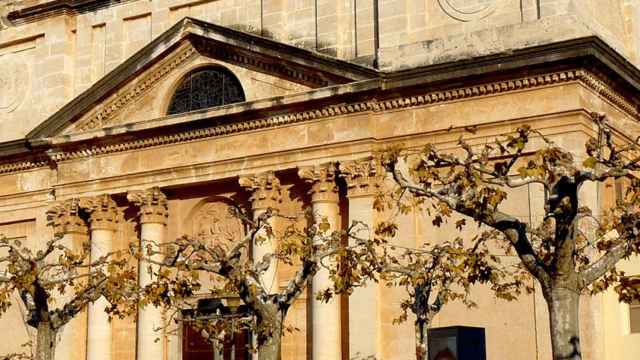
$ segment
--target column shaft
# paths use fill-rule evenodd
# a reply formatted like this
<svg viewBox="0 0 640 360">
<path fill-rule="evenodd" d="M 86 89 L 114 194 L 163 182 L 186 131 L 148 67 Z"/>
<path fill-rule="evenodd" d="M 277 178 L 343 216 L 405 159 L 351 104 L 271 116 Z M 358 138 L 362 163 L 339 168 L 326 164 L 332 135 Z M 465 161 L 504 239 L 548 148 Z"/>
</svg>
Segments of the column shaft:
<svg viewBox="0 0 640 360">
<path fill-rule="evenodd" d="M 274 245 L 273 243 L 274 239 L 269 238 L 265 231 L 263 230 L 257 235 L 268 239 L 261 244 L 253 244 L 252 249 L 252 257 L 253 261 L 257 262 L 261 261 L 266 254 L 272 254 L 274 250 Z M 273 293 L 277 291 L 277 287 L 276 260 L 273 256 L 268 268 L 261 277 L 261 280 L 264 287 L 269 293 Z M 258 219 L 261 215 L 265 213 L 267 209 L 255 209 L 253 212 L 254 219 Z M 269 220 L 271 226 L 273 227 L 275 222 L 273 218 Z"/>
<path fill-rule="evenodd" d="M 58 331 L 58 335 L 61 341 L 56 345 L 55 352 L 56 359 L 81 360 L 85 360 L 87 352 L 85 337 L 87 334 L 87 310 L 84 310 L 77 315 Z M 75 233 L 66 233 L 61 241 L 64 246 L 74 250 L 78 249 L 78 245 L 88 240 L 87 233 Z M 73 291 L 69 291 L 65 294 L 60 296 L 59 304 L 67 303 L 73 296 Z"/>
<path fill-rule="evenodd" d="M 362 286 L 355 288 L 349 299 L 349 358 L 368 358 L 383 359 L 379 347 L 381 340 L 379 325 L 380 321 L 379 308 L 378 285 L 373 282 L 369 282 Z M 340 166 L 341 175 L 346 181 L 348 193 L 348 216 L 350 224 L 356 221 L 366 224 L 369 228 L 359 228 L 361 233 L 354 234 L 360 238 L 367 238 L 373 230 L 375 225 L 375 211 L 373 206 L 375 195 L 381 185 L 384 172 L 375 160 L 368 158 L 354 161 L 343 162 Z"/>
<path fill-rule="evenodd" d="M 355 288 L 349 299 L 349 342 L 350 358 L 357 356 L 364 358 L 374 355 L 378 359 L 382 359 L 377 352 L 378 333 L 377 329 L 378 311 L 377 284 L 373 283 L 368 283 L 361 287 Z M 373 228 L 373 197 L 349 198 L 349 220 L 351 224 L 354 221 L 361 221 L 367 224 Z M 368 234 L 357 234 L 361 236 L 365 236 Z"/>
<path fill-rule="evenodd" d="M 96 263 L 101 257 L 109 256 L 112 250 L 117 220 L 117 208 L 115 203 L 109 195 L 104 194 L 98 196 L 80 199 L 80 207 L 90 214 L 90 254 L 91 262 Z M 88 305 L 87 355 L 87 360 L 112 360 L 112 326 L 105 309 L 109 304 L 105 297 L 101 297 Z M 102 270 L 106 272 L 107 268 L 103 266 Z"/>
<path fill-rule="evenodd" d="M 272 209 L 273 213 L 276 214 L 282 197 L 280 181 L 273 172 L 265 172 L 259 174 L 248 176 L 244 176 L 239 179 L 240 186 L 251 192 L 251 202 L 253 214 L 253 219 L 257 221 L 268 209 Z M 266 254 L 270 254 L 274 251 L 276 244 L 274 244 L 275 239 L 269 237 L 264 230 L 257 236 L 266 238 L 266 241 L 260 244 L 252 243 L 252 258 L 254 262 L 260 262 Z M 268 268 L 262 275 L 260 279 L 266 291 L 272 294 L 278 290 L 276 258 L 272 257 Z M 267 220 L 273 229 L 276 225 L 276 219 L 273 217 Z"/>
<path fill-rule="evenodd" d="M 340 297 L 335 297 L 328 302 L 324 302 L 316 299 L 314 294 L 332 285 L 328 270 L 321 268 L 316 274 L 312 281 L 312 324 L 313 346 L 313 360 L 332 359 L 341 359 L 341 314 Z M 330 232 L 340 228 L 340 219 L 338 203 L 320 202 L 314 202 L 312 206 L 317 221 L 325 217 L 331 226 Z"/>
<path fill-rule="evenodd" d="M 77 252 L 88 239 L 87 227 L 84 220 L 79 217 L 79 199 L 71 199 L 54 203 L 47 211 L 47 217 L 48 225 L 53 227 L 54 236 L 62 236 L 61 243 L 65 247 Z M 87 311 L 83 310 L 58 331 L 60 342 L 56 345 L 55 354 L 56 359 L 80 360 L 86 360 Z M 65 305 L 73 296 L 73 291 L 69 290 L 64 294 L 56 294 L 56 306 L 61 307 Z"/>
<path fill-rule="evenodd" d="M 137 360 L 163 360 L 163 342 L 155 340 L 162 337 L 162 332 L 155 331 L 163 325 L 161 309 L 151 305 L 149 305 L 138 310 L 137 331 Z M 165 239 L 165 225 L 161 223 L 143 223 L 141 226 L 141 236 L 143 248 L 145 241 L 153 241 L 157 243 L 162 243 Z M 140 261 L 139 268 L 139 284 L 142 288 L 152 282 L 152 277 L 149 273 L 149 263 L 145 261 Z M 157 271 L 157 265 L 150 265 L 153 272 Z"/>
<path fill-rule="evenodd" d="M 105 297 L 101 297 L 96 301 L 89 304 L 88 309 L 87 360 L 112 360 L 112 327 L 105 309 L 109 304 Z M 91 229 L 91 261 L 95 261 L 111 252 L 114 231 L 103 229 Z"/>
<path fill-rule="evenodd" d="M 315 293 L 332 285 L 328 270 L 321 267 L 312 280 L 312 337 L 313 341 L 312 352 L 314 360 L 335 359 L 342 359 L 341 305 L 339 297 L 335 297 L 326 303 L 316 299 Z M 316 166 L 299 168 L 298 175 L 312 186 L 310 191 L 313 211 L 316 224 L 325 219 L 330 223 L 330 231 L 339 230 L 341 226 L 340 221 L 339 200 L 338 189 L 335 182 L 335 164 L 329 163 Z"/>
<path fill-rule="evenodd" d="M 132 191 L 127 194 L 128 200 L 139 207 L 139 212 L 141 227 L 141 250 L 145 249 L 147 244 L 154 246 L 161 244 L 165 241 L 166 233 L 166 226 L 168 214 L 166 197 L 159 188 L 156 187 L 141 191 Z M 148 305 L 138 309 L 137 330 L 137 345 L 136 356 L 137 360 L 164 360 L 164 344 L 163 333 L 155 330 L 164 325 L 162 310 L 152 305 Z M 152 276 L 149 271 L 155 272 L 158 267 L 142 260 L 139 263 L 139 286 L 143 287 L 152 282 Z M 159 337 L 160 341 L 156 341 Z"/>
</svg>

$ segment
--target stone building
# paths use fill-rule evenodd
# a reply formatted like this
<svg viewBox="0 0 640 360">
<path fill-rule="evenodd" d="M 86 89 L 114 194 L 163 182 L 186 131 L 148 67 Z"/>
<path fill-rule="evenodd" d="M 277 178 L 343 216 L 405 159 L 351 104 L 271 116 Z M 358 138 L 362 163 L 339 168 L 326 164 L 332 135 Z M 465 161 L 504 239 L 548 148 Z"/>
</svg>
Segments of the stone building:
<svg viewBox="0 0 640 360">
<path fill-rule="evenodd" d="M 63 205 L 73 199 L 99 196 L 110 204 L 106 217 L 79 218 L 71 206 L 52 222 L 71 239 L 90 239 L 114 250 L 145 237 L 160 240 L 217 229 L 241 232 L 239 224 L 224 214 L 231 198 L 259 210 L 273 205 L 290 214 L 308 206 L 327 216 L 336 228 L 356 219 L 374 223 L 371 182 L 378 176 L 366 163 L 371 154 L 393 143 L 417 147 L 429 141 L 451 150 L 466 126 L 478 129 L 469 140 L 478 144 L 526 123 L 579 154 L 586 138 L 595 134 L 589 111 L 605 112 L 621 139 L 640 135 L 640 2 L 630 0 L 0 0 L 0 233 L 38 247 L 54 234 L 45 212 L 54 203 Z M 301 330 L 284 339 L 283 359 L 343 359 L 373 355 L 380 359 L 412 359 L 414 345 L 412 324 L 393 325 L 404 290 L 371 285 L 348 298 L 321 306 L 308 295 L 296 303 L 287 321 Z M 154 342 L 153 326 L 162 315 L 150 308 L 134 319 L 108 321 L 97 304 L 65 328 L 58 347 L 59 360 L 198 359 L 213 355 L 186 332 Z M 451 303 L 434 321 L 435 326 L 462 325 L 486 328 L 488 360 L 545 360 L 551 358 L 546 307 L 539 292 L 510 303 L 495 299 L 485 288 L 476 289 L 477 310 Z M 614 294 L 607 293 L 582 301 L 584 354 L 588 360 L 623 360 L 640 358 L 640 307 L 620 304 Z M 415 246 L 426 239 L 451 235 L 454 227 L 435 228 L 421 213 L 401 217 L 402 245 Z M 18 305 L 0 319 L 0 354 L 14 351 L 29 338 Z M 532 187 L 513 192 L 505 205 L 529 222 L 541 218 L 541 190 Z M 615 200 L 611 187 L 593 185 L 583 193 L 596 211 Z M 640 274 L 640 263 L 636 259 L 621 265 L 629 274 Z M 291 275 L 290 269 L 280 268 L 275 276 L 277 287 Z"/>
</svg>

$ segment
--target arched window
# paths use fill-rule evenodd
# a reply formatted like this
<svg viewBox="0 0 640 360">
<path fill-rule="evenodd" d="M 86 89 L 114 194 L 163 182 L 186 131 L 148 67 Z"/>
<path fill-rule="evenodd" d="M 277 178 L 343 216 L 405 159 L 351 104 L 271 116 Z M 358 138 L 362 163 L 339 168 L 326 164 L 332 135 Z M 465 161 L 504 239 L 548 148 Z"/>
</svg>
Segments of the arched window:
<svg viewBox="0 0 640 360">
<path fill-rule="evenodd" d="M 222 67 L 208 67 L 195 70 L 188 74 L 184 78 L 177 88 L 172 98 L 167 112 L 168 115 L 182 113 L 217 106 L 245 101 L 245 96 L 240 83 L 233 73 Z"/>
</svg>

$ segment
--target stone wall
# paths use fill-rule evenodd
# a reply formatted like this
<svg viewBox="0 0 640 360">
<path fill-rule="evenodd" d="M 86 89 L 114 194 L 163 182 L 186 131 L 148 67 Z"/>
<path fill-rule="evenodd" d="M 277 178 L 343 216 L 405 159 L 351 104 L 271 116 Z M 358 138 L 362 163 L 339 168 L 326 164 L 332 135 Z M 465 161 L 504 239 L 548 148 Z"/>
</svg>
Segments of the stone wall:
<svg viewBox="0 0 640 360">
<path fill-rule="evenodd" d="M 4 18 L 0 30 L 0 142 L 20 138 L 62 106 L 185 16 L 189 16 L 263 35 L 346 59 L 372 57 L 374 52 L 373 0 L 162 0 L 156 1 L 136 0 L 91 11 L 58 15 L 24 23 L 10 24 Z M 629 0 L 475 0 L 379 0 L 380 65 L 386 69 L 399 69 L 461 59 L 528 46 L 597 34 L 633 61 L 640 62 L 640 3 Z M 1 14 L 47 1 L 7 1 L 0 10 Z"/>
</svg>

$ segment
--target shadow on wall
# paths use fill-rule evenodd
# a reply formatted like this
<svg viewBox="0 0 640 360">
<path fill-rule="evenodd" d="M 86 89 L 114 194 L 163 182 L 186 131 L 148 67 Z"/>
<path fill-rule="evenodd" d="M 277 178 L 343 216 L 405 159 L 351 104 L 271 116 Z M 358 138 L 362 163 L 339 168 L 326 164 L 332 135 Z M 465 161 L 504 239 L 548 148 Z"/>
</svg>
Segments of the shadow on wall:
<svg viewBox="0 0 640 360">
<path fill-rule="evenodd" d="M 239 31 L 256 35 L 273 40 L 283 41 L 294 46 L 314 51 L 335 57 L 337 56 L 337 50 L 336 45 L 326 41 L 308 40 L 300 40 L 305 37 L 298 33 L 290 33 L 286 39 L 281 39 L 273 32 L 266 28 L 261 29 L 251 25 L 245 24 L 234 24 L 229 26 L 229 28 Z"/>
</svg>

